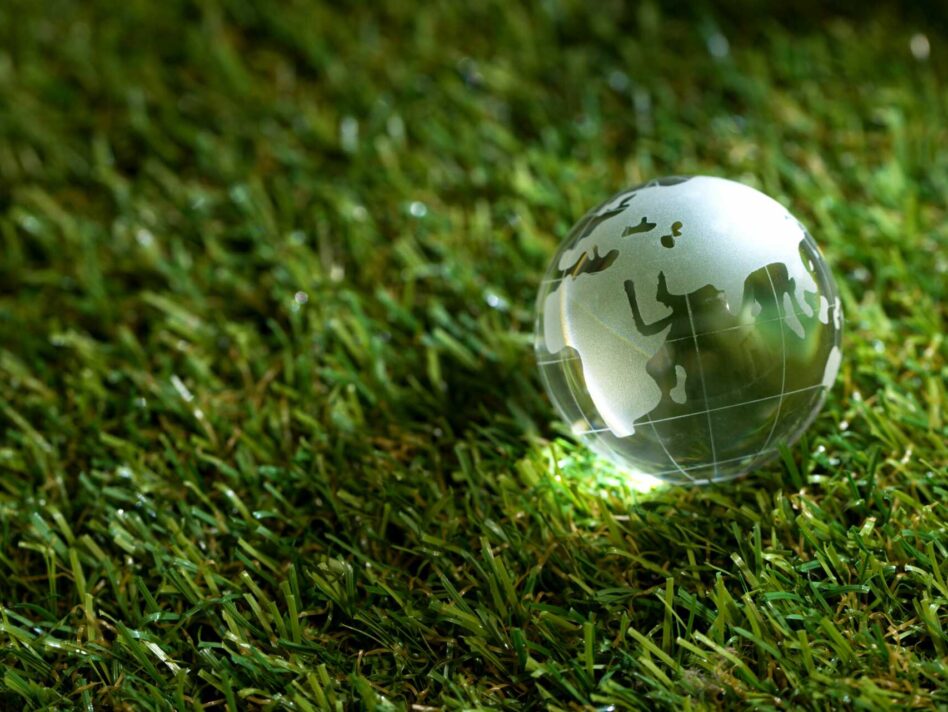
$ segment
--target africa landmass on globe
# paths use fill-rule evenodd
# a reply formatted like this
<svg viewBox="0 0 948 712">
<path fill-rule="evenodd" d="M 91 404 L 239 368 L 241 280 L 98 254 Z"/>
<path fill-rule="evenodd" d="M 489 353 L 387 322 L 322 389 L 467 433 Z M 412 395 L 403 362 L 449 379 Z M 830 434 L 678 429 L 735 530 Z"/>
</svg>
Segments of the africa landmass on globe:
<svg viewBox="0 0 948 712">
<path fill-rule="evenodd" d="M 788 339 L 805 339 L 805 322 L 813 318 L 826 325 L 831 318 L 838 333 L 841 313 L 838 297 L 819 287 L 812 273 L 814 266 L 805 249 L 809 237 L 801 224 L 779 203 L 747 186 L 712 177 L 665 178 L 619 193 L 591 212 L 578 224 L 558 258 L 550 290 L 542 299 L 539 331 L 546 351 L 554 356 L 569 348 L 578 353 L 588 394 L 608 429 L 619 439 L 635 434 L 637 420 L 654 412 L 660 403 L 684 404 L 690 379 L 700 379 L 702 388 L 715 374 L 693 373 L 701 370 L 701 359 L 655 367 L 654 359 L 668 342 L 693 338 L 697 349 L 696 325 L 701 313 L 714 313 L 730 328 L 753 323 L 758 316 L 779 319 L 785 370 Z M 825 356 L 819 385 L 831 386 L 840 365 L 840 348 L 834 343 Z"/>
</svg>

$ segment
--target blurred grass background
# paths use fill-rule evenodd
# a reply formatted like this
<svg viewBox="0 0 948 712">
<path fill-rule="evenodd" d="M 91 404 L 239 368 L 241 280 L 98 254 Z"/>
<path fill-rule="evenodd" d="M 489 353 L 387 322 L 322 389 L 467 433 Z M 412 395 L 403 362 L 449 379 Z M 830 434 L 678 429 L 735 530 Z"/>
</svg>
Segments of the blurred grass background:
<svg viewBox="0 0 948 712">
<path fill-rule="evenodd" d="M 946 377 L 948 33 L 943 10 L 868 3 L 849 15 L 842 5 L 697 4 L 538 2 L 336 4 L 255 0 L 4 1 L 0 8 L 0 704 L 9 709 L 573 710 L 750 708 L 931 709 L 948 707 L 948 439 Z M 843 369 L 823 415 L 781 462 L 732 485 L 641 493 L 569 440 L 539 386 L 531 348 L 532 310 L 538 281 L 557 242 L 585 210 L 617 189 L 658 175 L 706 173 L 742 180 L 779 199 L 809 226 L 837 274 L 848 319 Z"/>
</svg>

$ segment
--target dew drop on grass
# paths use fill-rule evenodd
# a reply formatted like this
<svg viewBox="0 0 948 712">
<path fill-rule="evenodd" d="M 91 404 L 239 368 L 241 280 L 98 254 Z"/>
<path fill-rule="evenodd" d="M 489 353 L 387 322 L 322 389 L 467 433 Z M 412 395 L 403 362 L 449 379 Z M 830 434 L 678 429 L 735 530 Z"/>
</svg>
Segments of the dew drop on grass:
<svg viewBox="0 0 948 712">
<path fill-rule="evenodd" d="M 909 45 L 910 51 L 914 58 L 919 61 L 924 61 L 928 59 L 930 54 L 930 43 L 928 37 L 922 33 L 916 33 L 911 37 Z"/>
<path fill-rule="evenodd" d="M 620 70 L 614 70 L 609 73 L 607 81 L 610 87 L 617 92 L 621 92 L 627 89 L 631 83 L 627 74 Z"/>
<path fill-rule="evenodd" d="M 147 228 L 139 228 L 136 232 L 135 238 L 138 244 L 142 247 L 147 248 L 153 245 L 154 241 L 154 236 Z"/>
<path fill-rule="evenodd" d="M 509 307 L 509 303 L 505 298 L 490 290 L 486 290 L 484 294 L 485 302 L 492 308 L 501 311 L 506 311 Z"/>
<path fill-rule="evenodd" d="M 355 153 L 358 148 L 359 136 L 359 124 L 357 119 L 352 116 L 346 116 L 341 120 L 339 131 L 340 144 L 343 150 L 348 153 Z"/>
<path fill-rule="evenodd" d="M 716 59 L 721 59 L 725 57 L 729 54 L 729 43 L 726 37 L 720 33 L 715 33 L 708 38 L 707 43 L 707 48 L 710 55 Z"/>
</svg>

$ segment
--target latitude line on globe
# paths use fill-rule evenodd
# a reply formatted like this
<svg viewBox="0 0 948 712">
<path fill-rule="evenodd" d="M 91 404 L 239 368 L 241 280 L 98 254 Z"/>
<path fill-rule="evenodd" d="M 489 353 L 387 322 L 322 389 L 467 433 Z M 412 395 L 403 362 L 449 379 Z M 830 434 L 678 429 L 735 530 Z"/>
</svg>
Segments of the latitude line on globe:
<svg viewBox="0 0 948 712">
<path fill-rule="evenodd" d="M 769 265 L 764 268 L 770 282 L 776 305 L 778 311 L 781 315 L 780 322 L 780 327 L 782 350 L 782 378 L 779 398 L 772 426 L 765 442 L 756 456 L 755 459 L 759 458 L 769 445 L 778 424 L 786 389 L 786 363 L 787 357 L 785 325 L 782 305 L 777 297 L 776 288 L 770 273 Z"/>
<path fill-rule="evenodd" d="M 773 395 L 718 407 L 704 410 L 700 410 L 684 414 L 650 421 L 643 421 L 642 424 L 655 423 L 660 423 L 719 411 L 765 401 L 781 397 L 781 393 Z M 824 383 L 821 383 L 785 392 L 783 396 L 791 395 L 819 388 L 825 388 Z M 592 434 L 592 433 L 609 431 L 611 428 L 599 428 L 588 431 L 583 431 L 576 434 Z"/>
<path fill-rule="evenodd" d="M 747 324 L 738 324 L 738 325 L 710 331 L 702 332 L 697 332 L 697 335 L 704 336 L 713 336 L 739 329 L 746 328 Z M 754 322 L 754 327 L 758 326 L 776 321 L 783 321 L 788 317 L 784 314 L 783 316 Z M 798 317 L 804 316 L 811 319 L 812 315 L 802 311 L 794 311 L 793 314 Z M 673 343 L 691 338 L 686 336 L 667 340 L 666 343 Z M 836 307 L 832 304 L 827 310 L 827 319 Z M 769 278 L 769 265 L 767 274 Z"/>
<path fill-rule="evenodd" d="M 705 380 L 698 342 L 697 335 L 695 332 L 692 310 L 688 294 L 685 294 L 685 302 L 688 314 L 689 322 L 696 351 L 699 375 L 701 382 L 702 391 L 705 404 L 708 400 Z M 718 471 L 718 465 L 712 424 L 710 415 L 711 411 L 706 409 L 705 413 L 708 424 L 712 458 L 713 473 L 716 478 Z"/>
<path fill-rule="evenodd" d="M 777 448 L 773 448 L 763 453 L 758 453 L 758 455 L 744 455 L 717 461 L 717 464 L 726 464 L 743 460 L 753 459 L 763 454 L 770 455 L 778 452 Z M 664 470 L 656 472 L 642 472 L 645 474 L 655 477 L 674 473 L 680 470 Z M 679 469 L 686 473 L 691 471 L 709 467 L 706 463 L 682 468 Z M 695 478 L 689 475 L 689 479 L 695 482 Z"/>
<path fill-rule="evenodd" d="M 577 354 L 560 358 L 537 361 L 538 365 L 542 366 L 558 364 L 570 361 L 581 360 L 581 356 Z M 698 333 L 697 335 L 706 336 L 713 336 L 735 330 L 745 328 L 744 323 L 739 325 L 727 328 Z M 762 321 L 754 322 L 756 326 L 786 319 L 786 315 L 770 319 Z M 692 338 L 691 336 L 685 336 L 666 340 L 665 344 L 674 343 Z M 835 305 L 830 305 L 827 310 L 828 319 L 835 309 Z M 806 312 L 800 311 L 795 311 L 793 315 L 810 317 Z"/>
</svg>

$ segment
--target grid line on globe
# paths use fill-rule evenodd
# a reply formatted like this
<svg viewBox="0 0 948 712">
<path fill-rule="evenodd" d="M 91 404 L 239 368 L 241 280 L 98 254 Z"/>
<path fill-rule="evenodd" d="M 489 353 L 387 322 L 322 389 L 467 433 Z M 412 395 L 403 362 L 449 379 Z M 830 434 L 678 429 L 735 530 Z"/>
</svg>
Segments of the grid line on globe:
<svg viewBox="0 0 948 712">
<path fill-rule="evenodd" d="M 541 360 L 537 362 L 539 366 L 543 366 L 555 364 L 559 364 L 565 361 L 576 360 L 580 360 L 579 356 L 575 354 L 548 360 Z M 742 326 L 733 326 L 710 332 L 700 332 L 700 335 L 717 335 L 740 329 Z M 782 321 L 785 317 L 782 315 L 766 320 L 758 320 L 758 324 Z M 693 338 L 689 335 L 675 339 L 669 339 L 668 343 L 689 339 Z M 797 317 L 806 316 L 802 311 L 793 315 Z M 836 307 L 830 307 L 831 310 Z"/>
<path fill-rule="evenodd" d="M 536 352 L 544 383 L 562 416 L 593 449 L 624 467 L 670 481 L 703 482 L 733 478 L 775 457 L 781 445 L 791 444 L 814 418 L 840 367 L 841 307 L 831 275 L 810 235 L 783 207 L 755 190 L 721 179 L 700 177 L 647 184 L 615 195 L 583 218 L 563 243 L 541 285 L 537 311 Z"/>
<path fill-rule="evenodd" d="M 766 441 L 755 459 L 760 458 L 761 454 L 765 452 L 770 443 L 779 420 L 784 398 L 786 394 L 786 370 L 787 366 L 785 315 L 781 304 L 777 297 L 777 292 L 769 266 L 765 268 L 780 318 L 779 320 L 781 340 L 781 365 L 782 371 L 781 380 L 780 395 L 776 411 L 771 428 Z"/>
<path fill-rule="evenodd" d="M 694 416 L 703 415 L 754 404 L 775 399 L 780 399 L 785 396 L 809 391 L 819 389 L 826 389 L 822 383 L 812 385 L 784 393 L 780 393 L 751 400 L 704 410 L 696 411 L 688 414 L 659 419 L 651 419 L 646 416 L 643 422 L 650 425 L 659 424 Z M 574 434 L 579 435 L 587 435 L 610 431 L 610 428 L 591 428 L 587 430 L 573 430 Z"/>
<path fill-rule="evenodd" d="M 690 330 L 695 347 L 697 370 L 697 375 L 705 402 L 708 400 L 707 389 L 707 384 L 700 352 L 700 348 L 695 330 L 694 319 L 691 303 L 690 296 L 685 293 L 685 302 Z M 711 465 L 713 469 L 713 473 L 716 477 L 718 473 L 718 460 L 710 409 L 704 411 L 708 426 L 709 440 L 711 451 Z M 662 442 L 662 447 L 667 453 L 667 448 L 664 442 Z M 677 465 L 677 463 L 673 457 L 671 461 Z"/>
</svg>

